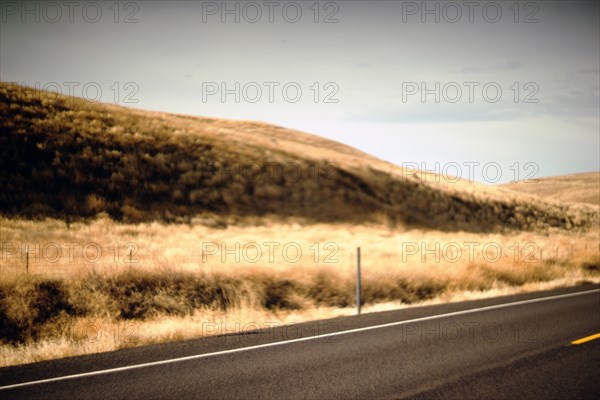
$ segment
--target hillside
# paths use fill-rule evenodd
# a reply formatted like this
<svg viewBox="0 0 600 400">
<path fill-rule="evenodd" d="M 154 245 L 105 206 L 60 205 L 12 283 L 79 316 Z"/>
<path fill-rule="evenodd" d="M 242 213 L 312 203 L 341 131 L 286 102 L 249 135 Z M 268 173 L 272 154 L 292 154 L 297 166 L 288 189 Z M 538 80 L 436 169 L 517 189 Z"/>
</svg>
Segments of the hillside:
<svg viewBox="0 0 600 400">
<path fill-rule="evenodd" d="M 585 203 L 600 206 L 600 172 L 590 172 L 543 178 L 537 180 L 533 182 L 518 182 L 502 185 L 507 189 L 538 196 L 545 199 L 557 201 Z"/>
<path fill-rule="evenodd" d="M 92 217 L 103 211 L 118 221 L 185 221 L 197 215 L 213 215 L 236 219 L 269 215 L 299 218 L 309 221 L 348 222 L 360 223 L 384 218 L 389 224 L 451 230 L 482 232 L 503 229 L 534 230 L 552 227 L 569 229 L 589 227 L 598 223 L 598 210 L 594 207 L 546 202 L 531 196 L 463 181 L 437 184 L 421 181 L 414 175 L 405 176 L 402 169 L 344 145 L 312 135 L 259 122 L 232 121 L 144 111 L 70 98 L 2 82 L 0 90 L 0 213 L 9 217 L 38 218 L 48 216 L 70 220 Z"/>
</svg>

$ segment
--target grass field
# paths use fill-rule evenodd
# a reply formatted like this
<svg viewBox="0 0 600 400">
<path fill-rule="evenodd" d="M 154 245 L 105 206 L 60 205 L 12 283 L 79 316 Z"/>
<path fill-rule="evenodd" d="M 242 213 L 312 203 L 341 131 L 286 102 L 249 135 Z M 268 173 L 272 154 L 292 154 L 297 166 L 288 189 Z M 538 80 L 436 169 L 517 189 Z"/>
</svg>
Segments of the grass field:
<svg viewBox="0 0 600 400">
<path fill-rule="evenodd" d="M 32 221 L 1 219 L 3 255 L 0 273 L 1 364 L 5 365 L 222 333 L 354 313 L 356 247 L 361 246 L 363 279 L 362 299 L 367 312 L 429 302 L 452 301 L 575 284 L 582 281 L 600 282 L 600 261 L 597 231 L 576 234 L 567 232 L 494 234 L 393 229 L 384 224 L 355 225 L 347 224 L 284 224 L 267 219 L 263 225 L 220 228 L 201 224 L 122 224 L 104 217 L 89 222 L 67 224 L 59 220 Z M 29 244 L 29 269 L 27 273 L 24 244 Z"/>
<path fill-rule="evenodd" d="M 548 200 L 572 202 L 585 203 L 600 206 L 600 172 L 590 172 L 537 179 L 535 182 L 519 182 L 503 185 L 503 187 L 514 191 L 535 195 Z"/>
</svg>

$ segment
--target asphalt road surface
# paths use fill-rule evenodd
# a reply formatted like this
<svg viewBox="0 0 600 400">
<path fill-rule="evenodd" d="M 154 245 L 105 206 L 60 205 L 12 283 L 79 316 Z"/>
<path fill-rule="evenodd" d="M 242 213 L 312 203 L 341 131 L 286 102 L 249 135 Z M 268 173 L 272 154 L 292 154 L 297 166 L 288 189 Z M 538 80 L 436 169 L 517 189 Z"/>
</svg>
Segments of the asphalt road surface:
<svg viewBox="0 0 600 400">
<path fill-rule="evenodd" d="M 213 337 L 0 369 L 0 399 L 147 399 L 273 398 L 364 399 L 387 398 L 452 399 L 484 398 L 529 399 L 597 399 L 600 395 L 600 339 L 594 339 L 600 331 L 600 286 L 585 285 L 580 287 L 490 299 L 389 311 Z"/>
</svg>

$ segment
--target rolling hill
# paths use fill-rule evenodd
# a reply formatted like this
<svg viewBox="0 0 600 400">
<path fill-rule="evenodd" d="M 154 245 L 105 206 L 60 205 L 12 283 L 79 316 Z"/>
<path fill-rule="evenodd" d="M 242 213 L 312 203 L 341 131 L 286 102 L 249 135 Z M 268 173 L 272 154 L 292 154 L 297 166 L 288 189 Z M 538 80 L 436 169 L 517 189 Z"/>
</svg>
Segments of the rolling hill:
<svg viewBox="0 0 600 400">
<path fill-rule="evenodd" d="M 504 185 L 502 186 L 508 189 L 538 196 L 544 199 L 567 202 L 574 202 L 592 204 L 600 207 L 600 172 L 590 172 L 551 177 L 542 178 L 532 182 L 517 182 Z"/>
<path fill-rule="evenodd" d="M 252 217 L 300 218 L 305 221 L 348 222 L 361 223 L 384 218 L 391 224 L 454 231 L 488 232 L 502 230 L 538 230 L 553 227 L 564 229 L 585 229 L 598 224 L 598 208 L 585 205 L 548 202 L 534 196 L 464 181 L 435 183 L 424 181 L 400 168 L 342 144 L 309 134 L 259 122 L 226 120 L 144 111 L 48 93 L 7 83 L 0 83 L 0 213 L 8 217 L 82 219 L 105 213 L 118 221 L 133 222 L 157 220 L 169 222 L 185 221 L 197 215 L 215 215 L 237 220 Z"/>
</svg>

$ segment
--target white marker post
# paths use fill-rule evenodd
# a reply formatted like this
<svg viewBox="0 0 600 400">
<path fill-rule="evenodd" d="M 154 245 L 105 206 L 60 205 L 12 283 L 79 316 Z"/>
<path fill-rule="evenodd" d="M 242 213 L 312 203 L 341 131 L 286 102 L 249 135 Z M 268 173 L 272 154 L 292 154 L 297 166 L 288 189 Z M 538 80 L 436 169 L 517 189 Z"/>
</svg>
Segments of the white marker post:
<svg viewBox="0 0 600 400">
<path fill-rule="evenodd" d="M 357 247 L 357 271 L 356 292 L 356 299 L 357 315 L 360 315 L 361 311 L 361 269 L 360 262 L 361 258 L 360 247 Z"/>
</svg>

